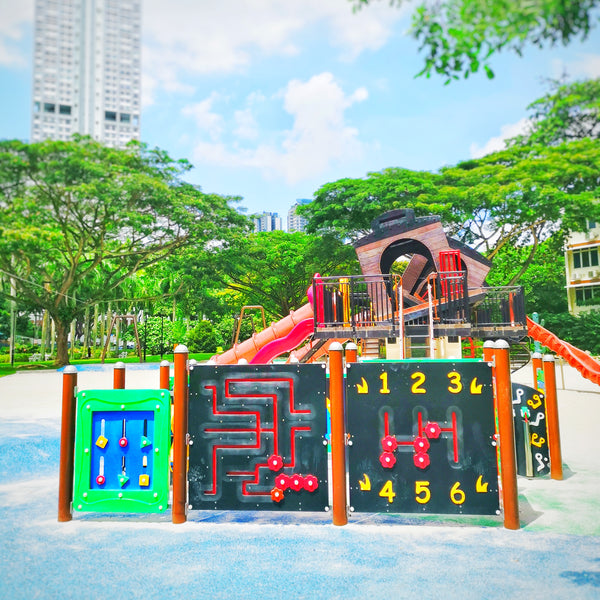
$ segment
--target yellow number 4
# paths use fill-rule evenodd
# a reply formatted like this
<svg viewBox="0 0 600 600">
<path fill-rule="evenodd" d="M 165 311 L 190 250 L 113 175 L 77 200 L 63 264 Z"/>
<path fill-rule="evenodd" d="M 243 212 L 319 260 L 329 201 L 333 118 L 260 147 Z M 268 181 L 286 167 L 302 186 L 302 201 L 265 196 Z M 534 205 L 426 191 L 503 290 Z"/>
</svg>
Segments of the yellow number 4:
<svg viewBox="0 0 600 600">
<path fill-rule="evenodd" d="M 393 490 L 393 485 L 391 480 L 388 480 L 384 485 L 380 491 L 378 496 L 384 497 L 388 499 L 388 503 L 392 503 L 394 498 L 396 494 Z"/>
</svg>

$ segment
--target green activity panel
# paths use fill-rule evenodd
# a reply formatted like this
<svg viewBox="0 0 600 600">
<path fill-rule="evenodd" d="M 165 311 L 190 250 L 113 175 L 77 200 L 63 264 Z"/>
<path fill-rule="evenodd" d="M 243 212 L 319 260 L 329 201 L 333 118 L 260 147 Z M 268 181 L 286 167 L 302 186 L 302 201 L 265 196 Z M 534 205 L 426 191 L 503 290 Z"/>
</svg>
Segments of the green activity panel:
<svg viewBox="0 0 600 600">
<path fill-rule="evenodd" d="M 86 390 L 77 394 L 74 491 L 73 508 L 80 511 L 113 512 L 163 512 L 168 508 L 169 488 L 170 400 L 170 393 L 165 390 Z"/>
</svg>

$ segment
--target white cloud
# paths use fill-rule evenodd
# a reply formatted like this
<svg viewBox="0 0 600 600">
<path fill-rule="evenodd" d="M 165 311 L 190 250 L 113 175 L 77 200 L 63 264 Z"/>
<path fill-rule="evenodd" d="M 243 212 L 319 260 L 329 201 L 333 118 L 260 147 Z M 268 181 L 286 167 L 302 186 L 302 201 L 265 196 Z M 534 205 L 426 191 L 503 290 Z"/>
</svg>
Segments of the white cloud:
<svg viewBox="0 0 600 600">
<path fill-rule="evenodd" d="M 365 50 L 380 48 L 391 35 L 393 24 L 404 15 L 404 11 L 392 9 L 386 3 L 376 4 L 354 15 L 350 3 L 345 0 L 225 0 L 206 2 L 191 0 L 172 0 L 167 4 L 162 0 L 145 0 L 143 8 L 145 95 L 152 94 L 158 87 L 174 91 L 184 77 L 240 71 L 248 66 L 256 56 L 265 55 L 281 56 L 299 54 L 303 33 L 309 26 L 321 21 L 327 26 L 326 35 L 345 58 L 352 59 Z"/>
<path fill-rule="evenodd" d="M 470 154 L 472 158 L 480 158 L 491 153 L 505 149 L 505 140 L 527 132 L 530 122 L 528 118 L 523 118 L 516 123 L 503 125 L 500 130 L 500 135 L 489 139 L 482 147 L 473 142 L 470 146 Z"/>
<path fill-rule="evenodd" d="M 578 79 L 583 78 L 595 78 L 600 77 L 600 54 L 584 53 L 578 55 L 578 59 L 568 62 L 558 59 L 553 62 L 552 67 L 555 78 L 560 78 L 565 74 L 570 78 Z"/>
<path fill-rule="evenodd" d="M 208 134 L 211 139 L 216 141 L 220 138 L 223 128 L 223 117 L 212 110 L 213 104 L 219 97 L 218 93 L 213 92 L 210 96 L 203 101 L 185 106 L 182 110 L 182 115 L 194 118 L 197 129 Z"/>
<path fill-rule="evenodd" d="M 354 104 L 366 100 L 369 94 L 365 88 L 360 88 L 347 95 L 331 73 L 320 73 L 307 81 L 291 80 L 282 93 L 283 107 L 293 120 L 291 129 L 280 132 L 281 144 L 261 143 L 252 148 L 240 148 L 235 145 L 229 148 L 223 140 L 208 142 L 203 140 L 196 144 L 194 151 L 194 159 L 197 163 L 212 164 L 230 167 L 246 167 L 260 169 L 266 178 L 281 177 L 288 183 L 293 184 L 324 172 L 332 163 L 359 157 L 364 149 L 357 130 L 346 122 L 345 111 Z M 238 110 L 237 117 L 244 119 L 251 117 L 251 113 Z M 239 134 L 240 120 L 234 133 Z"/>
<path fill-rule="evenodd" d="M 29 59 L 29 54 L 24 54 L 18 44 L 23 38 L 27 27 L 29 27 L 33 19 L 33 0 L 20 0 L 17 2 L 0 2 L 0 65 L 11 67 L 26 67 Z"/>
<path fill-rule="evenodd" d="M 237 137 L 248 140 L 252 140 L 257 138 L 259 132 L 257 123 L 251 109 L 249 107 L 244 109 L 235 111 L 234 115 L 234 119 L 237 126 L 234 133 Z"/>
</svg>

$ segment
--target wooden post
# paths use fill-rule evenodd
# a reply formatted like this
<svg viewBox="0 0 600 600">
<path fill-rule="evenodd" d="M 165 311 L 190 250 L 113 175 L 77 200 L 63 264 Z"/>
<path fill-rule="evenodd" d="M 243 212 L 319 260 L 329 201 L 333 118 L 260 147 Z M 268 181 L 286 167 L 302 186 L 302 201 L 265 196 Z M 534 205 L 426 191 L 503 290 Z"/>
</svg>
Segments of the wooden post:
<svg viewBox="0 0 600 600">
<path fill-rule="evenodd" d="M 333 342 L 329 350 L 329 369 L 330 373 L 329 388 L 329 394 L 331 410 L 331 444 L 332 466 L 332 484 L 333 524 L 339 526 L 347 524 L 348 520 L 347 513 L 346 484 L 346 445 L 344 407 L 344 389 L 343 352 L 342 345 L 338 342 Z"/>
<path fill-rule="evenodd" d="M 160 363 L 159 372 L 159 389 L 164 389 L 168 390 L 170 381 L 170 364 L 168 360 L 164 360 Z"/>
<path fill-rule="evenodd" d="M 543 366 L 545 385 L 546 417 L 548 439 L 548 443 L 550 458 L 550 470 L 552 479 L 561 480 L 563 479 L 561 446 L 556 385 L 556 380 L 554 356 L 546 353 L 543 358 Z"/>
<path fill-rule="evenodd" d="M 544 390 L 539 385 L 538 371 L 543 369 L 542 364 L 542 354 L 539 352 L 534 352 L 531 357 L 532 358 L 533 380 L 533 387 L 539 391 L 544 392 Z"/>
<path fill-rule="evenodd" d="M 63 372 L 62 401 L 61 435 L 60 450 L 59 475 L 58 522 L 70 521 L 72 517 L 71 505 L 73 496 L 74 447 L 75 435 L 76 390 L 77 382 L 77 369 L 73 366 L 67 366 Z"/>
<path fill-rule="evenodd" d="M 113 385 L 113 389 L 125 389 L 125 364 L 120 361 L 114 364 L 114 368 Z"/>
<path fill-rule="evenodd" d="M 357 345 L 353 342 L 349 342 L 345 348 L 345 356 L 346 364 L 355 363 L 357 362 L 358 350 Z"/>
<path fill-rule="evenodd" d="M 504 512 L 504 527 L 510 529 L 520 529 L 518 502 L 517 475 L 516 463 L 514 429 L 510 373 L 509 344 L 503 340 L 498 340 L 495 344 L 494 358 L 495 362 L 496 388 L 498 415 L 498 427 L 499 431 L 498 440 L 500 451 L 500 462 L 503 506 Z"/>
<path fill-rule="evenodd" d="M 187 495 L 187 452 L 188 372 L 188 348 L 184 345 L 178 345 L 174 351 L 174 383 L 173 387 L 174 399 L 173 432 L 173 489 L 172 520 L 174 524 L 184 523 L 186 519 Z"/>
</svg>

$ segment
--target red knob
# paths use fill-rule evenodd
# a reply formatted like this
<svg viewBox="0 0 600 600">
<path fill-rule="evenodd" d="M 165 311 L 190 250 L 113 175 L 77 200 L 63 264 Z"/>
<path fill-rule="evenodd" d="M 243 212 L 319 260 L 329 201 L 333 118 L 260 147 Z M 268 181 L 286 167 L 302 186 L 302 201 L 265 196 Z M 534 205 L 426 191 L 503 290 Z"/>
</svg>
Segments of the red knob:
<svg viewBox="0 0 600 600">
<path fill-rule="evenodd" d="M 285 490 L 289 487 L 290 481 L 290 477 L 284 473 L 280 473 L 275 479 L 275 483 L 278 489 Z"/>
<path fill-rule="evenodd" d="M 417 453 L 421 452 L 426 453 L 430 446 L 429 440 L 425 437 L 419 436 L 415 438 L 413 444 L 414 448 Z"/>
<path fill-rule="evenodd" d="M 396 436 L 388 435 L 381 440 L 381 444 L 384 451 L 391 452 L 395 451 L 398 445 L 397 441 L 395 437 Z"/>
<path fill-rule="evenodd" d="M 396 458 L 394 454 L 390 452 L 383 452 L 380 456 L 380 461 L 381 465 L 385 468 L 391 468 L 395 465 L 396 461 Z"/>
<path fill-rule="evenodd" d="M 438 439 L 441 433 L 441 429 L 438 423 L 434 422 L 428 422 L 424 429 L 426 436 L 431 439 Z"/>
<path fill-rule="evenodd" d="M 428 467 L 430 463 L 430 459 L 428 454 L 424 452 L 419 452 L 414 455 L 414 463 L 417 468 L 424 469 Z"/>
<path fill-rule="evenodd" d="M 270 470 L 275 471 L 279 471 L 283 466 L 283 460 L 281 456 L 277 455 L 274 454 L 269 457 L 267 461 Z"/>
<path fill-rule="evenodd" d="M 98 475 L 96 478 L 96 483 L 99 485 L 103 485 L 105 482 L 105 477 L 102 475 Z"/>
<path fill-rule="evenodd" d="M 292 490 L 296 491 L 300 491 L 303 487 L 304 485 L 304 479 L 301 474 L 296 474 L 291 476 L 289 486 Z"/>
<path fill-rule="evenodd" d="M 304 482 L 303 486 L 305 490 L 311 492 L 317 489 L 319 485 L 319 482 L 317 477 L 309 474 L 304 477 Z"/>
<path fill-rule="evenodd" d="M 122 437 L 119 441 L 119 446 L 123 448 L 124 448 L 128 445 L 128 441 L 126 437 Z"/>
<path fill-rule="evenodd" d="M 284 491 L 276 487 L 271 490 L 271 499 L 275 502 L 279 502 L 283 500 L 284 498 Z"/>
</svg>

